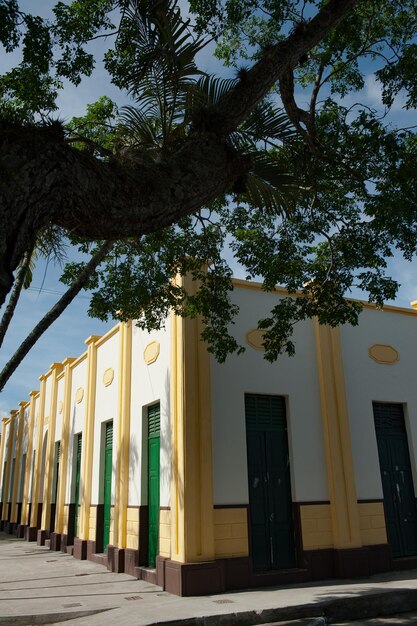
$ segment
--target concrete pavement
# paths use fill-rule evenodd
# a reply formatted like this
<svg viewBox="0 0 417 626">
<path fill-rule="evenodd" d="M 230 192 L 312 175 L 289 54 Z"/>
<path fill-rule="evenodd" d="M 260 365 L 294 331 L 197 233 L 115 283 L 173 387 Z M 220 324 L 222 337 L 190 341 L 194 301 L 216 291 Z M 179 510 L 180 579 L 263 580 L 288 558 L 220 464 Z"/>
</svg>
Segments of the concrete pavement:
<svg viewBox="0 0 417 626">
<path fill-rule="evenodd" d="M 164 591 L 158 587 L 124 574 L 115 574 L 107 571 L 101 566 L 88 561 L 78 561 L 68 555 L 0 533 L 0 625 L 56 624 L 63 622 L 69 626 L 99 626 L 103 625 L 134 626 L 168 625 L 173 626 L 213 626 L 267 624 L 297 620 L 292 626 L 323 626 L 328 623 L 338 623 L 406 612 L 417 611 L 417 571 L 397 572 L 377 576 L 361 581 L 338 581 L 232 592 L 206 597 L 179 598 Z M 407 626 L 417 621 L 403 621 Z M 400 623 L 385 621 L 378 624 Z"/>
</svg>

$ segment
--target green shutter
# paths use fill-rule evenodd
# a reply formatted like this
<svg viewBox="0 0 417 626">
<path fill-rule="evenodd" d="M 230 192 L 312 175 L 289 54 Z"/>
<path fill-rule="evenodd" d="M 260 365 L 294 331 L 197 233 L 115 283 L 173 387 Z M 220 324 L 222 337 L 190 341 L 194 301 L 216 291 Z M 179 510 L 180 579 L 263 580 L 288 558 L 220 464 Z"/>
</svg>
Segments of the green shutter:
<svg viewBox="0 0 417 626">
<path fill-rule="evenodd" d="M 105 439 L 104 477 L 104 511 L 103 518 L 104 516 L 103 529 L 103 551 L 105 552 L 109 542 L 110 532 L 111 504 L 111 493 L 112 471 L 112 459 L 113 437 L 113 422 L 106 422 Z"/>
<path fill-rule="evenodd" d="M 160 403 L 148 407 L 148 521 L 148 566 L 155 567 L 156 561 L 156 557 L 159 552 L 159 517 L 160 495 Z"/>
<path fill-rule="evenodd" d="M 76 452 L 75 485 L 75 498 L 74 527 L 74 535 L 76 538 L 78 530 L 79 510 L 80 481 L 81 467 L 82 436 L 80 432 L 76 437 Z"/>
</svg>

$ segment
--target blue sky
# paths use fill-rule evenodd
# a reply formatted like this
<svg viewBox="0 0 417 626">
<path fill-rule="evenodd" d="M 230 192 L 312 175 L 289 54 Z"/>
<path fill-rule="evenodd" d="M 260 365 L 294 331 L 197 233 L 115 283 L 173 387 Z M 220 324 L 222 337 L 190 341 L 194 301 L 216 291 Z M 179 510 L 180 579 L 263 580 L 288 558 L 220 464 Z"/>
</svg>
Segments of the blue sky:
<svg viewBox="0 0 417 626">
<path fill-rule="evenodd" d="M 38 377 L 47 370 L 52 362 L 61 361 L 68 356 L 77 356 L 85 350 L 84 340 L 91 334 L 102 334 L 113 325 L 113 321 L 106 324 L 87 316 L 88 294 L 82 293 L 74 301 L 60 318 L 43 336 L 15 373 L 0 396 L 0 415 L 6 415 L 12 409 L 17 408 L 19 401 L 28 399 L 28 392 L 39 387 Z M 60 268 L 42 260 L 37 264 L 31 289 L 23 292 L 11 327 L 0 352 L 0 368 L 4 365 L 30 330 L 51 307 L 65 290 L 65 286 L 59 282 Z M 108 95 L 120 105 L 128 103 L 127 96 L 111 85 L 103 66 L 99 63 L 91 77 L 82 82 L 78 89 L 68 83 L 58 97 L 59 117 L 65 119 L 84 114 L 86 104 L 96 101 L 103 94 Z M 416 262 L 409 263 L 397 256 L 389 262 L 390 274 L 402 284 L 395 302 L 399 306 L 408 307 L 411 300 L 417 299 L 417 285 Z M 380 104 L 380 87 L 373 76 L 369 75 L 362 94 L 352 95 L 353 101 L 365 100 L 370 106 Z M 213 46 L 209 46 L 200 54 L 199 65 L 208 72 L 224 74 L 224 70 L 213 54 Z M 393 121 L 400 126 L 408 125 L 416 121 L 415 112 L 405 112 L 402 108 L 403 102 L 398 98 L 393 111 Z M 21 3 L 23 9 L 34 10 L 35 5 L 38 13 L 47 16 L 54 3 L 54 0 L 26 0 Z M 1 72 L 16 63 L 16 55 L 2 55 Z M 103 42 L 94 42 L 93 51 L 99 55 L 103 48 Z M 236 265 L 236 276 L 244 278 L 243 274 Z M 354 297 L 361 297 L 357 292 Z M 42 284 L 42 291 L 38 291 Z"/>
</svg>

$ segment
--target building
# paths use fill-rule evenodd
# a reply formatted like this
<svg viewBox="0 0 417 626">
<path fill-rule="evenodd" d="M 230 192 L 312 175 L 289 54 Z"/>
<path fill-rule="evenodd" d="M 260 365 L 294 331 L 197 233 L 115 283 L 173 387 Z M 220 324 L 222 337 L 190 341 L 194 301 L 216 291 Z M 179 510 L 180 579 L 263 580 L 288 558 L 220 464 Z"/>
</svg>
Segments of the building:
<svg viewBox="0 0 417 626">
<path fill-rule="evenodd" d="M 111 571 L 122 571 L 158 584 L 176 595 L 194 595 L 262 585 L 364 575 L 417 566 L 417 512 L 415 494 L 417 482 L 417 388 L 416 380 L 417 310 L 386 306 L 382 312 L 366 304 L 358 327 L 322 328 L 313 319 L 296 325 L 296 357 L 282 357 L 272 365 L 263 359 L 260 333 L 256 329 L 257 322 L 285 292 L 265 293 L 255 284 L 235 280 L 233 299 L 241 308 L 234 332 L 248 346 L 244 355 L 229 358 L 225 364 L 217 364 L 199 340 L 200 321 L 171 317 L 162 331 L 146 333 L 131 323 L 120 323 L 102 337 L 88 337 L 86 353 L 54 364 L 40 379 L 40 386 L 3 423 L 0 452 L 2 528 L 21 537 L 105 564 Z"/>
</svg>

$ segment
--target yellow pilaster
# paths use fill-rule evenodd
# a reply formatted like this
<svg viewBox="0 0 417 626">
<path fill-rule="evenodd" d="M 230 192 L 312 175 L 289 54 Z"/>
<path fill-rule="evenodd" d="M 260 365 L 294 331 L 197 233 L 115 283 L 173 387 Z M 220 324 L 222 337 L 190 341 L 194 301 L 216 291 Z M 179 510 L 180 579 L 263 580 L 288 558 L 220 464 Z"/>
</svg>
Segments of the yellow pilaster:
<svg viewBox="0 0 417 626">
<path fill-rule="evenodd" d="M 50 393 L 49 421 L 47 447 L 45 463 L 45 475 L 43 485 L 43 496 L 42 517 L 41 528 L 44 530 L 50 530 L 51 514 L 51 503 L 53 475 L 54 470 L 55 436 L 56 417 L 57 405 L 57 389 L 58 391 L 57 377 L 61 372 L 63 367 L 62 363 L 53 363 L 50 368 L 51 374 L 50 384 L 51 388 Z"/>
<path fill-rule="evenodd" d="M 27 437 L 26 465 L 24 469 L 25 473 L 23 489 L 22 510 L 21 524 L 26 525 L 30 522 L 29 517 L 29 498 L 30 484 L 32 463 L 35 414 L 36 400 L 39 395 L 39 391 L 32 390 L 30 393 L 30 401 Z"/>
<path fill-rule="evenodd" d="M 316 341 L 321 402 L 323 434 L 332 525 L 334 548 L 346 548 L 361 547 L 361 542 L 358 507 L 357 501 L 352 452 L 343 363 L 339 328 L 332 328 L 328 326 L 321 326 L 315 318 L 314 325 Z"/>
<path fill-rule="evenodd" d="M 69 450 L 69 439 L 70 425 L 71 403 L 72 371 L 71 365 L 75 359 L 73 358 L 68 358 L 63 361 L 64 373 L 64 388 L 63 407 L 62 426 L 60 460 L 60 468 L 58 480 L 56 511 L 56 533 L 64 533 L 64 517 L 65 497 L 67 481 Z"/>
<path fill-rule="evenodd" d="M 126 548 L 127 536 L 127 508 L 128 502 L 129 468 L 130 426 L 131 373 L 132 351 L 132 322 L 120 323 L 119 348 L 120 352 L 119 373 L 119 392 L 118 427 L 116 466 L 115 522 L 113 544 L 120 548 Z"/>
<path fill-rule="evenodd" d="M 2 418 L 2 428 L 1 432 L 0 451 L 0 481 L 4 481 L 4 472 L 3 468 L 4 464 L 4 460 L 6 445 L 5 446 L 6 438 L 6 428 L 8 421 L 9 423 L 10 418 Z M 1 483 L 1 488 L 3 491 L 3 483 Z M 1 510 L 0 514 L 3 512 Z"/>
<path fill-rule="evenodd" d="M 46 392 L 46 387 L 47 375 L 43 375 L 39 377 L 40 383 L 40 391 L 37 416 L 36 420 L 37 432 L 35 458 L 35 463 L 33 471 L 33 479 L 32 484 L 33 486 L 31 504 L 32 502 L 30 525 L 32 527 L 37 527 L 37 520 L 39 499 L 39 495 L 41 479 L 41 472 L 43 440 L 45 406 Z"/>
<path fill-rule="evenodd" d="M 171 559 L 181 562 L 194 562 L 214 560 L 214 533 L 213 510 L 211 406 L 210 359 L 204 343 L 200 339 L 201 323 L 199 319 L 186 319 L 172 315 L 171 328 L 171 432 L 172 458 L 171 511 Z M 187 277 L 183 281 L 184 288 L 190 293 L 196 288 L 191 278 Z"/>
<path fill-rule="evenodd" d="M 100 336 L 90 336 L 85 342 L 87 346 L 87 379 L 86 402 L 86 410 L 83 428 L 82 439 L 81 480 L 81 495 L 80 522 L 78 535 L 80 539 L 88 540 L 89 536 L 89 519 L 91 500 L 91 490 L 94 436 L 94 427 L 95 411 L 96 389 L 97 351 L 96 343 L 100 338 Z"/>
<path fill-rule="evenodd" d="M 4 475 L 3 494 L 3 502 L 2 519 L 7 519 L 8 510 L 10 479 L 12 460 L 13 443 L 15 428 L 15 422 L 17 413 L 19 411 L 15 410 L 11 412 L 11 416 L 9 424 L 7 440 L 7 444 L 6 467 Z"/>
<path fill-rule="evenodd" d="M 17 522 L 17 509 L 18 487 L 19 486 L 21 473 L 25 471 L 25 469 L 22 465 L 22 443 L 24 430 L 25 412 L 27 406 L 27 402 L 20 402 L 20 407 L 18 415 L 16 419 L 18 420 L 17 429 L 15 463 L 15 468 L 12 489 L 11 511 L 10 522 Z"/>
</svg>

